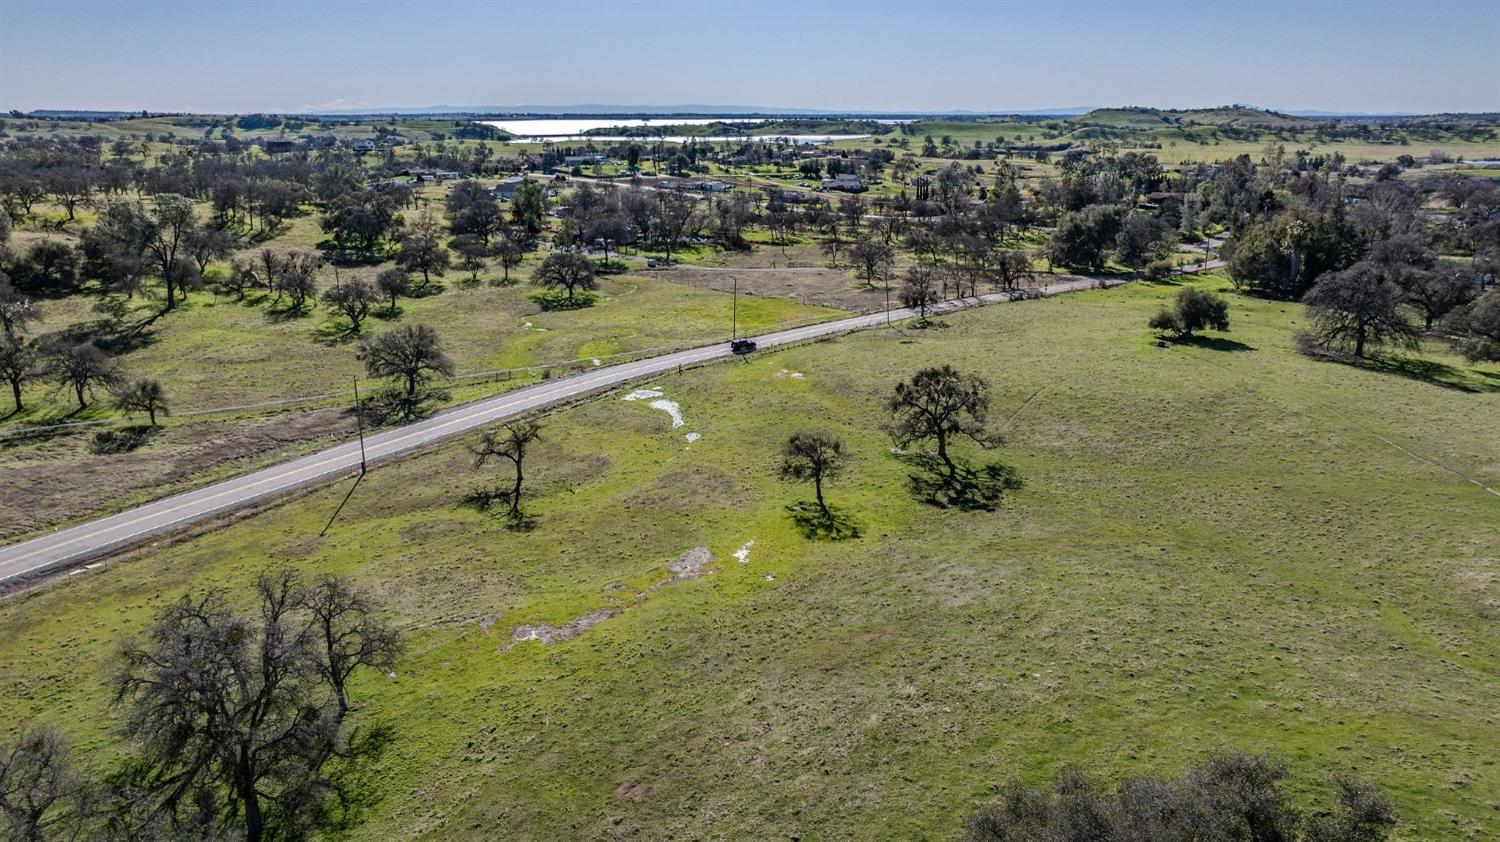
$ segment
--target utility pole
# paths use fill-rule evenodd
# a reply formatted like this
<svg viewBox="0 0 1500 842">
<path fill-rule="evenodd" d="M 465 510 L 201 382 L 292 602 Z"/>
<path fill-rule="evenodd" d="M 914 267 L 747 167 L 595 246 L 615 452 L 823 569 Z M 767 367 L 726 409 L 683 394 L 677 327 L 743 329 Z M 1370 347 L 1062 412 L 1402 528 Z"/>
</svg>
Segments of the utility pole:
<svg viewBox="0 0 1500 842">
<path fill-rule="evenodd" d="M 355 407 L 361 456 L 359 473 L 361 477 L 367 472 L 367 466 L 362 419 L 362 410 L 359 398 L 357 376 L 353 377 Z"/>
<path fill-rule="evenodd" d="M 733 279 L 732 308 L 732 333 L 731 338 L 732 342 L 737 339 L 737 273 Z"/>
</svg>

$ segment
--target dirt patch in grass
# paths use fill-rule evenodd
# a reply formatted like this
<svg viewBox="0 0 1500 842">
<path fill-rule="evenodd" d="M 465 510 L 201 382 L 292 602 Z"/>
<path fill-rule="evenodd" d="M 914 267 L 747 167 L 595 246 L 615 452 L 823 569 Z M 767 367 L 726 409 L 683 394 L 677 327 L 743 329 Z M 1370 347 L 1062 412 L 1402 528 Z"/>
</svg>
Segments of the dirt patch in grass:
<svg viewBox="0 0 1500 842">
<path fill-rule="evenodd" d="M 471 527 L 465 523 L 449 519 L 438 519 L 410 524 L 401 530 L 401 538 L 404 543 L 418 546 L 431 542 L 457 539 L 468 533 Z"/>
<path fill-rule="evenodd" d="M 626 501 L 628 509 L 642 508 L 652 512 L 685 515 L 713 506 L 731 507 L 747 504 L 751 501 L 751 491 L 720 470 L 702 464 L 665 473 L 651 486 L 635 494 Z"/>
<path fill-rule="evenodd" d="M 692 286 L 724 292 L 733 292 L 737 283 L 739 294 L 769 298 L 786 298 L 803 303 L 854 311 L 859 311 L 883 308 L 885 301 L 884 289 L 871 289 L 863 285 L 851 272 L 826 268 L 748 269 L 715 269 L 687 266 L 679 266 L 661 275 L 664 279 Z"/>
<path fill-rule="evenodd" d="M 501 652 L 507 651 L 523 641 L 535 640 L 547 645 L 569 641 L 607 619 L 616 615 L 619 611 L 614 608 L 603 608 L 569 621 L 560 626 L 553 626 L 545 624 L 517 626 L 512 633 L 510 643 L 502 647 Z"/>
<path fill-rule="evenodd" d="M 708 547 L 695 547 L 679 555 L 676 561 L 670 563 L 666 566 L 674 575 L 672 581 L 696 578 L 701 575 L 704 567 L 713 561 L 712 554 Z"/>
<path fill-rule="evenodd" d="M 521 643 L 533 640 L 549 645 L 570 641 L 602 622 L 626 610 L 618 607 L 603 607 L 557 626 L 546 624 L 520 624 L 513 629 L 510 642 L 500 648 L 499 652 L 504 653 Z M 667 586 L 700 577 L 704 572 L 705 567 L 714 561 L 710 548 L 700 546 L 685 551 L 665 566 L 673 575 L 635 594 L 634 604 L 639 605 L 648 596 Z M 499 615 L 490 615 L 480 621 L 481 629 L 485 634 L 499 620 Z M 617 595 L 626 589 L 616 583 L 605 590 Z"/>
<path fill-rule="evenodd" d="M 613 795 L 617 798 L 632 801 L 641 801 L 652 795 L 656 789 L 656 783 L 652 781 L 640 781 L 627 778 L 620 781 L 613 791 Z"/>
</svg>

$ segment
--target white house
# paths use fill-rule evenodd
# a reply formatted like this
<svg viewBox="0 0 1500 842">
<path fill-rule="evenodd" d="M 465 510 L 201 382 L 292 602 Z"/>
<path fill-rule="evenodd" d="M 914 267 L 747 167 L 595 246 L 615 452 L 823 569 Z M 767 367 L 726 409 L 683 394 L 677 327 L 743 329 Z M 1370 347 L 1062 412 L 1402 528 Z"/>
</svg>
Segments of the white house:
<svg viewBox="0 0 1500 842">
<path fill-rule="evenodd" d="M 825 190 L 836 190 L 848 192 L 862 192 L 866 189 L 860 176 L 854 174 L 840 173 L 831 178 L 821 179 L 820 186 Z"/>
<path fill-rule="evenodd" d="M 522 176 L 515 176 L 501 181 L 491 190 L 491 194 L 502 201 L 510 201 L 514 199 L 515 195 L 521 184 L 529 180 Z"/>
</svg>

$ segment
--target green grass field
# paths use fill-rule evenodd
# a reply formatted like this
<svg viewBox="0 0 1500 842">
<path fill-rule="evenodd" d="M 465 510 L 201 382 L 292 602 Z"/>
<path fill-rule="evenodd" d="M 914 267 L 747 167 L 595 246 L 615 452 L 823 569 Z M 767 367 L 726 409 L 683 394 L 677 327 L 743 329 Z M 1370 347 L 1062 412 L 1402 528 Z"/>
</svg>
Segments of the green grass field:
<svg viewBox="0 0 1500 842">
<path fill-rule="evenodd" d="M 359 839 L 756 838 L 946 838 L 1010 776 L 1038 782 L 1069 761 L 1106 773 L 1175 772 L 1216 745 L 1271 752 L 1291 763 L 1297 793 L 1325 792 L 1327 773 L 1350 772 L 1383 785 L 1399 807 L 1402 839 L 1491 839 L 1500 833 L 1500 630 L 1496 498 L 1448 470 L 1500 487 L 1500 368 L 1470 368 L 1441 350 L 1380 370 L 1309 360 L 1291 352 L 1300 306 L 1233 297 L 1233 332 L 1213 344 L 1155 348 L 1143 322 L 1174 287 L 1137 285 L 955 315 L 931 330 L 873 331 L 654 380 L 686 418 L 674 431 L 664 413 L 614 394 L 549 416 L 534 461 L 536 531 L 517 534 L 457 501 L 489 475 L 474 471 L 462 441 L 374 470 L 326 539 L 315 537 L 347 488 L 328 487 L 205 534 L 136 551 L 114 565 L 0 604 L 0 732 L 43 718 L 67 730 L 96 765 L 118 754 L 103 673 L 115 642 L 184 591 L 219 585 L 241 594 L 257 571 L 286 565 L 347 574 L 374 591 L 412 644 L 394 676 L 363 676 L 363 716 L 396 724 L 400 738 L 371 779 L 379 799 L 351 835 Z M 920 367 L 946 361 L 989 378 L 1008 443 L 998 452 L 1027 482 L 994 513 L 939 511 L 912 499 L 882 431 L 882 401 L 895 381 Z M 830 500 L 859 521 L 863 537 L 837 544 L 803 539 L 784 507 L 812 494 L 774 479 L 777 448 L 792 430 L 831 429 L 855 454 L 849 478 L 829 486 Z M 567 643 L 506 645 L 518 624 L 560 624 L 605 609 L 618 612 Z M 700 545 L 716 559 L 705 577 L 667 584 L 666 563 Z M 745 565 L 731 554 L 752 541 Z"/>
<path fill-rule="evenodd" d="M 476 285 L 456 272 L 437 280 L 436 293 L 399 301 L 397 317 L 389 317 L 386 303 L 377 304 L 358 335 L 346 335 L 347 321 L 313 305 L 303 316 L 282 316 L 256 295 L 242 303 L 229 296 L 194 294 L 186 305 L 153 321 L 143 346 L 118 357 L 125 371 L 159 378 L 181 411 L 340 391 L 362 370 L 356 356 L 359 339 L 412 322 L 433 325 L 460 374 L 556 363 L 729 337 L 730 297 L 679 285 L 642 273 L 603 277 L 595 306 L 577 310 L 544 312 L 534 299 L 538 290 L 524 281 L 531 267 L 513 275 L 510 286 L 497 286 L 499 271 L 486 272 Z M 835 311 L 803 306 L 784 299 L 744 299 L 738 307 L 744 329 L 764 332 L 779 324 L 836 315 Z M 69 394 L 59 393 L 51 383 L 38 383 L 25 393 L 30 408 L 7 423 L 33 423 L 63 419 L 76 408 Z M 42 303 L 46 319 L 37 333 L 58 331 L 97 320 L 94 297 L 77 296 Z M 160 310 L 160 301 L 130 302 L 127 324 L 148 319 Z"/>
</svg>

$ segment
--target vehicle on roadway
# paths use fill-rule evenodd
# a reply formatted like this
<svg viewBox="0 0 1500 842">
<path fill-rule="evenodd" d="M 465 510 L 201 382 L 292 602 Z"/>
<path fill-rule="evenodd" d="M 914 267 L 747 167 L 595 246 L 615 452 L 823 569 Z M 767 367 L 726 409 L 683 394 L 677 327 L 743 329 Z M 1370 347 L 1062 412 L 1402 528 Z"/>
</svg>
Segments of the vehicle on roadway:
<svg viewBox="0 0 1500 842">
<path fill-rule="evenodd" d="M 753 340 L 747 339 L 735 339 L 730 344 L 731 352 L 738 355 L 743 355 L 751 353 L 757 349 L 757 345 Z"/>
</svg>

